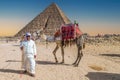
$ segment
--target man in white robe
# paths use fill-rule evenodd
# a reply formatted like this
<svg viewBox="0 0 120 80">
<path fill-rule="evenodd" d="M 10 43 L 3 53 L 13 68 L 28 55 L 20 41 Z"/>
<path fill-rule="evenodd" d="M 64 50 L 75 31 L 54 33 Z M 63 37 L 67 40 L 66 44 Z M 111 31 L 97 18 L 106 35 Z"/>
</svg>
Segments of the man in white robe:
<svg viewBox="0 0 120 80">
<path fill-rule="evenodd" d="M 21 50 L 23 50 L 24 54 L 24 69 L 25 69 L 24 73 L 29 72 L 31 76 L 35 77 L 35 63 L 36 53 L 37 55 L 36 50 L 36 46 L 34 41 L 32 40 L 31 39 L 31 34 L 30 33 L 26 33 L 26 39 L 28 40 L 23 41 L 20 46 Z"/>
</svg>

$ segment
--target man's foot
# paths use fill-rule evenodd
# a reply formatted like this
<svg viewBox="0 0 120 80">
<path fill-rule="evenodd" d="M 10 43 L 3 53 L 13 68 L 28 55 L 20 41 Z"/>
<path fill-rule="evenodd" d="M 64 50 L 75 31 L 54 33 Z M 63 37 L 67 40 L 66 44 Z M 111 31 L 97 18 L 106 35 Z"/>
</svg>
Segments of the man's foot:
<svg viewBox="0 0 120 80">
<path fill-rule="evenodd" d="M 30 75 L 31 77 L 35 77 L 35 74 L 31 74 L 30 72 Z"/>
</svg>

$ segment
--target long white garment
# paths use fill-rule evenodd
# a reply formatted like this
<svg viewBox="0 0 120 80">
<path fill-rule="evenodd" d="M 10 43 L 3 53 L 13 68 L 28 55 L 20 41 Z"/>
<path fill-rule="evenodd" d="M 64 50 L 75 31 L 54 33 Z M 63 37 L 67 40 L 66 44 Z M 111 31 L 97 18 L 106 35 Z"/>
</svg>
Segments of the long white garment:
<svg viewBox="0 0 120 80">
<path fill-rule="evenodd" d="M 28 71 L 29 72 L 34 74 L 35 72 L 35 62 L 34 55 L 36 55 L 36 46 L 34 41 L 33 40 L 27 41 L 28 40 L 24 41 L 20 44 L 20 47 L 23 47 L 24 57 L 24 69 Z"/>
</svg>

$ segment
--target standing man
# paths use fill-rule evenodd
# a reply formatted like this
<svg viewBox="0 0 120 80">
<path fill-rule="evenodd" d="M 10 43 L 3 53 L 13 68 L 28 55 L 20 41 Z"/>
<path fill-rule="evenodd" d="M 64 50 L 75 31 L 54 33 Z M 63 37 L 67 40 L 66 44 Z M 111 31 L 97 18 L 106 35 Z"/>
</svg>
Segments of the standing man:
<svg viewBox="0 0 120 80">
<path fill-rule="evenodd" d="M 32 40 L 31 39 L 31 34 L 30 33 L 26 33 L 26 40 L 23 42 L 22 43 L 20 46 L 21 50 L 25 51 L 24 52 L 24 64 L 25 62 L 24 67 L 25 71 L 23 72 L 26 73 L 26 72 L 30 73 L 30 76 L 35 77 L 35 65 L 36 51 L 36 46 L 34 41 Z"/>
</svg>

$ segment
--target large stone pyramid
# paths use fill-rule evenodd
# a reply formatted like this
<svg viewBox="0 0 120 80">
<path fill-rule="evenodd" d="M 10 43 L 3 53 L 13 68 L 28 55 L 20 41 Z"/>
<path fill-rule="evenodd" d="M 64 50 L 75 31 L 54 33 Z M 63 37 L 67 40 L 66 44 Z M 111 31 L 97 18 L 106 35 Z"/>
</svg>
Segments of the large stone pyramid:
<svg viewBox="0 0 120 80">
<path fill-rule="evenodd" d="M 26 33 L 27 32 L 33 33 L 38 30 L 43 29 L 44 29 L 45 34 L 48 35 L 53 35 L 56 31 L 62 24 L 67 24 L 71 22 L 64 14 L 58 6 L 54 3 L 53 3 L 49 6 L 42 12 L 37 16 L 30 22 L 22 29 L 14 36 L 18 37 Z"/>
</svg>

